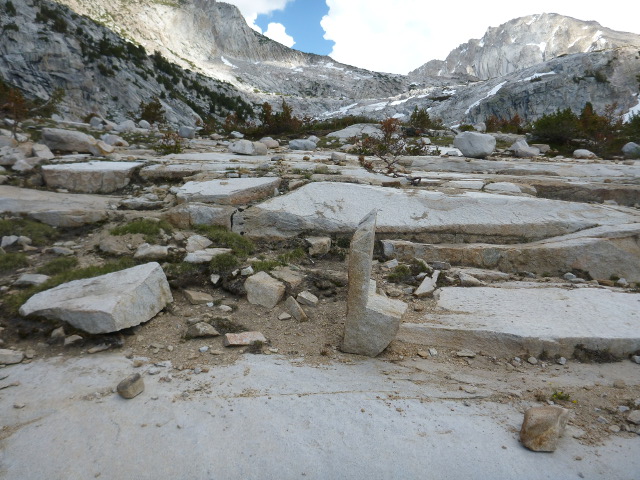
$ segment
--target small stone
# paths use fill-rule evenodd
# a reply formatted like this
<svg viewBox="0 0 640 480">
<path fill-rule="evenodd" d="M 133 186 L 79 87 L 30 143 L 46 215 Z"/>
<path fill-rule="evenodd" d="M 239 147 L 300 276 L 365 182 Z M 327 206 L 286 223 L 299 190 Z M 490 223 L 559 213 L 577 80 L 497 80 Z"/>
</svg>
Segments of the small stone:
<svg viewBox="0 0 640 480">
<path fill-rule="evenodd" d="M 302 308 L 295 299 L 290 295 L 285 302 L 284 307 L 289 314 L 295 318 L 298 322 L 304 322 L 308 320 L 308 317 Z"/>
<path fill-rule="evenodd" d="M 143 366 L 146 362 L 146 360 L 145 359 L 137 358 L 132 360 L 132 366 L 135 368 L 139 368 Z"/>
<path fill-rule="evenodd" d="M 278 317 L 278 319 L 282 321 L 289 320 L 292 318 L 292 315 L 288 314 L 290 313 L 282 312 Z"/>
<path fill-rule="evenodd" d="M 627 416 L 627 420 L 631 423 L 635 424 L 636 425 L 640 425 L 640 410 L 634 410 Z"/>
<path fill-rule="evenodd" d="M 126 399 L 131 399 L 135 397 L 144 391 L 144 383 L 140 373 L 136 373 L 131 375 L 120 382 L 117 386 L 117 391 L 119 395 Z"/>
<path fill-rule="evenodd" d="M 199 322 L 189 327 L 185 336 L 187 339 L 200 338 L 213 337 L 221 335 L 214 327 L 207 323 L 203 322 Z"/>
<path fill-rule="evenodd" d="M 452 269 L 450 263 L 446 262 L 435 261 L 437 262 L 432 262 L 431 265 L 434 270 L 439 270 L 443 271 Z"/>
<path fill-rule="evenodd" d="M 22 403 L 14 403 L 13 407 L 16 409 L 20 409 L 25 408 L 26 404 Z"/>
<path fill-rule="evenodd" d="M 568 272 L 564 274 L 563 277 L 565 280 L 569 281 L 573 280 L 577 278 L 576 275 L 573 274 L 569 272 Z"/>
<path fill-rule="evenodd" d="M 424 358 L 428 358 L 430 356 L 429 352 L 425 351 L 418 351 L 417 354 L 419 357 Z"/>
<path fill-rule="evenodd" d="M 475 358 L 476 354 L 474 352 L 464 349 L 466 350 L 463 350 L 456 352 L 456 356 L 458 357 L 469 358 Z"/>
<path fill-rule="evenodd" d="M 309 255 L 314 256 L 320 256 L 328 254 L 330 252 L 332 243 L 330 237 L 309 237 L 305 239 L 309 247 Z"/>
<path fill-rule="evenodd" d="M 626 412 L 630 410 L 630 408 L 626 406 L 618 406 L 617 409 L 620 413 L 622 413 Z"/>
<path fill-rule="evenodd" d="M 209 347 L 207 346 L 202 346 L 204 347 L 200 347 L 199 350 L 200 353 L 205 353 L 209 351 Z"/>
<path fill-rule="evenodd" d="M 218 308 L 221 311 L 225 313 L 229 313 L 233 312 L 233 308 L 230 306 L 226 305 L 222 304 L 224 305 L 219 305 Z"/>
<path fill-rule="evenodd" d="M 98 353 L 109 349 L 111 345 L 103 344 L 105 343 L 98 345 L 88 349 L 86 353 L 93 354 Z"/>
<path fill-rule="evenodd" d="M 565 365 L 567 363 L 567 359 L 564 357 L 560 357 L 557 361 L 558 364 L 561 365 Z"/>
<path fill-rule="evenodd" d="M 602 416 L 598 416 L 596 420 L 599 423 L 606 424 L 610 422 L 605 418 Z"/>
<path fill-rule="evenodd" d="M 477 392 L 477 388 L 472 386 L 467 386 L 463 389 L 465 393 L 472 394 L 476 394 Z"/>
<path fill-rule="evenodd" d="M 298 303 L 309 306 L 316 306 L 318 303 L 318 297 L 317 297 L 310 292 L 308 291 L 304 291 L 299 294 L 298 293 L 297 299 Z"/>
<path fill-rule="evenodd" d="M 622 389 L 626 388 L 626 383 L 624 380 L 620 379 L 616 379 L 613 383 L 613 387 L 618 389 Z"/>
<path fill-rule="evenodd" d="M 611 431 L 613 433 L 618 433 L 622 430 L 621 429 L 618 425 L 613 425 L 609 427 L 609 431 Z"/>
<path fill-rule="evenodd" d="M 637 364 L 640 364 L 640 355 L 634 355 L 631 357 L 631 361 Z"/>
<path fill-rule="evenodd" d="M 221 350 L 211 350 L 210 353 L 211 355 L 218 356 L 222 355 L 225 353 Z"/>
<path fill-rule="evenodd" d="M 61 326 L 53 330 L 50 336 L 50 339 L 56 341 L 63 341 L 65 337 L 66 333 L 65 335 L 64 327 Z"/>
<path fill-rule="evenodd" d="M 538 364 L 538 360 L 534 357 L 532 356 L 527 359 L 527 362 L 533 365 L 534 365 Z"/>
<path fill-rule="evenodd" d="M 207 293 L 191 290 L 184 290 L 185 296 L 189 302 L 193 305 L 203 305 L 213 301 L 213 297 Z"/>
<path fill-rule="evenodd" d="M 438 355 L 438 351 L 434 348 L 429 348 L 428 351 L 430 355 L 430 356 L 434 356 L 434 357 Z"/>
<path fill-rule="evenodd" d="M 241 271 L 241 275 L 244 276 L 249 276 L 254 274 L 254 271 L 252 267 L 250 265 L 249 267 L 243 268 Z"/>
<path fill-rule="evenodd" d="M 152 367 L 148 369 L 147 372 L 150 375 L 158 375 L 162 371 L 160 368 L 156 367 Z"/>
<path fill-rule="evenodd" d="M 212 285 L 216 286 L 217 285 L 220 283 L 222 277 L 220 275 L 216 274 L 212 274 L 210 277 L 210 282 L 211 280 Z"/>
<path fill-rule="evenodd" d="M 256 342 L 267 343 L 267 340 L 261 332 L 246 332 L 234 334 L 235 333 L 229 333 L 225 334 L 224 339 L 224 346 L 228 347 L 237 346 L 248 346 Z"/>
<path fill-rule="evenodd" d="M 532 407 L 525 412 L 523 424 L 520 433 L 520 439 L 523 445 L 531 450 L 536 451 L 552 452 L 556 450 L 560 438 L 565 430 L 569 415 L 569 410 L 556 406 Z"/>
<path fill-rule="evenodd" d="M 25 358 L 29 359 L 33 359 L 36 355 L 36 353 L 33 349 L 29 348 L 24 352 Z"/>
<path fill-rule="evenodd" d="M 66 347 L 74 345 L 79 343 L 83 341 L 83 337 L 79 335 L 72 335 L 70 336 L 65 338 L 64 341 L 64 346 Z"/>
</svg>

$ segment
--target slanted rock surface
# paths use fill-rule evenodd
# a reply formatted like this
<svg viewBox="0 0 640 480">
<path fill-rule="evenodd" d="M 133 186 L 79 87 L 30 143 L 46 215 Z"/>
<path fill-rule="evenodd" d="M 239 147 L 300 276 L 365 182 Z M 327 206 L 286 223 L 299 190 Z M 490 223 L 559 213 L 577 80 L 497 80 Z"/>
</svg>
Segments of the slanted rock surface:
<svg viewBox="0 0 640 480">
<path fill-rule="evenodd" d="M 35 315 L 67 322 L 76 328 L 92 334 L 114 332 L 140 324 L 151 319 L 173 300 L 165 274 L 158 263 L 154 262 L 93 278 L 69 282 L 32 296 L 20 309 L 20 314 L 24 316 Z"/>
<path fill-rule="evenodd" d="M 214 203 L 228 205 L 243 205 L 273 196 L 275 190 L 280 185 L 281 179 L 277 177 L 264 177 L 260 178 L 242 178 L 218 180 L 214 180 L 203 182 L 188 182 L 178 189 L 177 198 L 180 203 L 191 202 Z"/>
</svg>

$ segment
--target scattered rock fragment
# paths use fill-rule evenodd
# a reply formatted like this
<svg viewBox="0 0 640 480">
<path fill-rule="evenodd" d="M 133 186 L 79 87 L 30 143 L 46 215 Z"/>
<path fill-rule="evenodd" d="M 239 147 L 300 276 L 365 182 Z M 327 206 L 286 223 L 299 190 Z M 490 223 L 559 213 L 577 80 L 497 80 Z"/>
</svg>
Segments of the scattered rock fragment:
<svg viewBox="0 0 640 480">
<path fill-rule="evenodd" d="M 192 290 L 186 290 L 186 288 L 183 292 L 188 301 L 193 305 L 203 305 L 214 301 L 213 297 L 210 294 L 203 292 Z"/>
<path fill-rule="evenodd" d="M 225 334 L 224 339 L 224 346 L 228 347 L 239 346 L 246 346 L 251 345 L 257 342 L 267 343 L 267 340 L 261 332 L 252 331 L 252 332 L 233 333 L 229 333 Z"/>
<path fill-rule="evenodd" d="M 289 296 L 285 302 L 284 305 L 285 310 L 295 319 L 300 322 L 304 322 L 308 320 L 308 317 L 302 308 L 296 300 L 296 299 L 291 296 Z"/>
<path fill-rule="evenodd" d="M 21 351 L 5 349 L 0 349 L 0 363 L 5 365 L 21 363 L 24 358 L 25 354 Z"/>
<path fill-rule="evenodd" d="M 297 302 L 303 305 L 312 306 L 317 306 L 318 302 L 319 301 L 317 296 L 306 290 L 297 295 Z"/>
<path fill-rule="evenodd" d="M 199 322 L 190 326 L 187 331 L 186 336 L 187 339 L 200 338 L 215 337 L 221 334 L 211 325 L 207 323 L 203 322 Z"/>
<path fill-rule="evenodd" d="M 633 410 L 628 414 L 627 419 L 630 423 L 632 423 L 636 425 L 640 425 L 640 410 Z"/>
<path fill-rule="evenodd" d="M 249 277 L 245 282 L 244 286 L 247 292 L 247 300 L 254 305 L 260 305 L 270 309 L 275 307 L 282 299 L 285 293 L 286 289 L 285 285 L 281 282 L 275 279 L 265 272 L 260 272 Z"/>
<path fill-rule="evenodd" d="M 325 255 L 330 252 L 331 248 L 331 237 L 308 237 L 305 239 L 309 247 L 308 251 L 310 256 L 320 256 Z"/>
<path fill-rule="evenodd" d="M 83 337 L 79 335 L 75 334 L 69 336 L 64 339 L 64 346 L 67 347 L 75 345 L 80 343 L 83 341 Z"/>
<path fill-rule="evenodd" d="M 118 384 L 116 389 L 120 396 L 126 399 L 131 399 L 143 392 L 145 387 L 144 382 L 142 377 L 138 372 L 129 376 L 124 379 Z"/>
<path fill-rule="evenodd" d="M 520 439 L 523 445 L 533 451 L 552 452 L 557 449 L 558 443 L 565 430 L 569 415 L 569 410 L 556 406 L 532 407 L 525 412 L 524 421 L 520 433 Z"/>
<path fill-rule="evenodd" d="M 456 351 L 456 356 L 462 358 L 475 358 L 476 354 L 476 353 L 470 350 L 465 349 L 457 352 Z"/>
</svg>

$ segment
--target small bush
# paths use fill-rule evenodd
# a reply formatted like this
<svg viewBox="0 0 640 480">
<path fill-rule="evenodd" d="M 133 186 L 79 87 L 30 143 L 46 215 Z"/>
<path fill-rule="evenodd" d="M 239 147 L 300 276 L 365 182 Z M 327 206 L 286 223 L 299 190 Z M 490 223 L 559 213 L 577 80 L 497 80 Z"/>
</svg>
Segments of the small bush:
<svg viewBox="0 0 640 480">
<path fill-rule="evenodd" d="M 43 266 L 38 269 L 38 273 L 48 275 L 55 275 L 60 274 L 73 269 L 78 265 L 78 258 L 71 256 L 69 257 L 60 257 L 52 260 Z"/>
<path fill-rule="evenodd" d="M 268 272 L 280 266 L 283 266 L 281 262 L 277 260 L 260 260 L 252 263 L 252 267 L 255 273 L 262 271 Z"/>
<path fill-rule="evenodd" d="M 110 232 L 113 235 L 120 236 L 128 234 L 141 234 L 145 235 L 145 241 L 151 243 L 157 240 L 159 236 L 163 231 L 166 233 L 171 232 L 174 228 L 166 221 L 162 220 L 158 221 L 154 221 L 146 219 L 136 219 L 128 224 L 111 229 Z"/>
<path fill-rule="evenodd" d="M 17 14 L 16 9 L 14 5 L 11 0 L 8 0 L 5 5 L 5 12 L 6 12 L 8 16 L 14 16 Z"/>
<path fill-rule="evenodd" d="M 154 97 L 150 102 L 146 103 L 143 101 L 140 102 L 139 109 L 139 114 L 138 116 L 139 120 L 145 120 L 150 123 L 162 124 L 166 122 L 165 111 L 158 97 Z"/>
<path fill-rule="evenodd" d="M 224 247 L 232 249 L 235 255 L 246 257 L 254 252 L 255 246 L 251 240 L 237 233 L 228 231 L 227 229 L 221 226 L 216 226 L 199 225 L 194 228 L 195 230 L 209 238 L 213 242 L 216 247 Z"/>
<path fill-rule="evenodd" d="M 412 277 L 412 273 L 410 267 L 406 265 L 401 264 L 394 268 L 394 270 L 389 274 L 387 278 L 389 282 L 396 283 L 402 283 L 411 279 Z"/>
<path fill-rule="evenodd" d="M 6 253 L 4 254 L 0 254 L 0 272 L 7 272 L 14 271 L 19 268 L 22 268 L 28 266 L 28 263 L 26 255 L 21 253 Z"/>
<path fill-rule="evenodd" d="M 298 246 L 297 248 L 279 255 L 277 256 L 278 261 L 285 265 L 292 263 L 296 263 L 301 261 L 306 258 L 307 255 L 304 249 Z"/>
<path fill-rule="evenodd" d="M 222 275 L 226 275 L 235 269 L 239 267 L 240 263 L 239 259 L 231 253 L 225 253 L 220 255 L 216 255 L 209 263 L 209 268 L 212 273 L 216 273 Z"/>
<path fill-rule="evenodd" d="M 555 402 L 560 401 L 569 401 L 571 397 L 570 394 L 566 393 L 562 391 L 554 391 L 554 392 L 551 396 L 551 400 Z"/>
<path fill-rule="evenodd" d="M 175 132 L 165 132 L 163 136 L 158 143 L 158 144 L 153 147 L 155 151 L 163 155 L 178 154 L 183 152 L 183 139 Z"/>
</svg>

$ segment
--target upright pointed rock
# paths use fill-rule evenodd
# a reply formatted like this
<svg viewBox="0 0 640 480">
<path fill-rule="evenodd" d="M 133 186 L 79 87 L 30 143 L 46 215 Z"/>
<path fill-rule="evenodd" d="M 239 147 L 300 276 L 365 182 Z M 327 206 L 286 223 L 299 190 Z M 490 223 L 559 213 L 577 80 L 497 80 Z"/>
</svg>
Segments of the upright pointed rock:
<svg viewBox="0 0 640 480">
<path fill-rule="evenodd" d="M 407 307 L 403 302 L 389 299 L 375 293 L 375 289 L 370 289 L 370 280 L 375 236 L 376 218 L 377 210 L 372 210 L 360 223 L 351 241 L 348 268 L 349 280 L 347 304 L 347 312 L 342 350 L 346 352 L 375 357 L 385 349 L 394 338 L 398 331 L 401 319 Z"/>
</svg>

